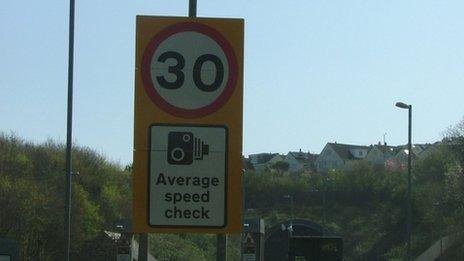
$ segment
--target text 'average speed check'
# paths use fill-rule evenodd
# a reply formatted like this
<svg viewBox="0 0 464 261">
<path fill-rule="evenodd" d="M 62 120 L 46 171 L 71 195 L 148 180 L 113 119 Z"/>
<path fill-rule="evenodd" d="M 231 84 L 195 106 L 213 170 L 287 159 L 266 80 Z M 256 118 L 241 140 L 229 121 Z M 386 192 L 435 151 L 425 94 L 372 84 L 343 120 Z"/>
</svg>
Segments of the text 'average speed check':
<svg viewBox="0 0 464 261">
<path fill-rule="evenodd" d="M 152 125 L 151 130 L 150 169 L 150 190 L 149 201 L 150 215 L 149 220 L 151 226 L 186 226 L 223 227 L 226 223 L 227 157 L 227 129 L 222 126 L 200 126 Z"/>
</svg>

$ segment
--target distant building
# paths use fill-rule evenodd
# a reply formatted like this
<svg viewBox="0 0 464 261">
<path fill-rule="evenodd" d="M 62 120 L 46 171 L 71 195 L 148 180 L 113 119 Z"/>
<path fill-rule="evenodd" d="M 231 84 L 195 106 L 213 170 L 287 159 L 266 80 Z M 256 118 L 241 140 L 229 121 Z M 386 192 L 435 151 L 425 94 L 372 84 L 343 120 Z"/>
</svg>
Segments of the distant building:
<svg viewBox="0 0 464 261">
<path fill-rule="evenodd" d="M 440 142 L 436 142 L 432 144 L 423 144 L 423 149 L 419 155 L 418 156 L 420 159 L 425 158 L 431 155 L 440 151 L 440 146 L 444 145 Z"/>
<path fill-rule="evenodd" d="M 323 150 L 322 150 L 315 163 L 315 165 L 317 172 L 327 172 L 330 170 L 338 170 L 343 169 L 346 165 L 355 161 L 365 159 L 370 148 L 368 146 L 352 145 L 348 144 L 332 143 L 327 143 Z"/>
<path fill-rule="evenodd" d="M 374 145 L 369 152 L 366 160 L 374 164 L 378 165 L 383 164 L 389 171 L 397 170 L 401 171 L 407 168 L 408 155 L 409 153 L 407 145 L 394 146 L 380 145 Z M 418 159 L 426 157 L 438 151 L 438 146 L 439 142 L 434 144 L 412 144 L 412 158 L 413 162 Z"/>
<path fill-rule="evenodd" d="M 327 143 L 319 155 L 300 150 L 296 152 L 292 151 L 288 152 L 286 156 L 276 153 L 266 153 L 250 154 L 248 159 L 244 159 L 244 165 L 257 170 L 272 170 L 276 163 L 282 161 L 288 163 L 289 167 L 288 172 L 292 173 L 301 172 L 318 172 L 325 173 L 331 170 L 341 170 L 354 163 L 363 160 L 377 166 L 384 166 L 387 170 L 394 171 L 401 171 L 407 169 L 408 150 L 407 145 L 394 146 L 390 146 L 385 143 L 367 146 L 359 145 L 344 144 L 336 143 Z M 413 161 L 430 155 L 437 152 L 442 144 L 440 141 L 433 144 L 412 144 L 412 157 Z"/>
<path fill-rule="evenodd" d="M 285 161 L 285 156 L 280 154 L 275 154 L 268 162 L 269 167 L 271 167 L 276 163 L 280 161 Z"/>
<path fill-rule="evenodd" d="M 381 165 L 385 166 L 386 162 L 391 159 L 395 157 L 395 155 L 399 152 L 400 148 L 393 146 L 388 146 L 387 144 L 383 144 L 383 145 L 379 143 L 379 144 L 370 146 L 369 150 L 365 159 L 369 162 L 375 165 Z"/>
<path fill-rule="evenodd" d="M 315 162 L 317 158 L 317 154 L 306 153 L 301 151 L 301 148 L 299 152 L 288 152 L 288 153 L 285 158 L 285 163 L 286 161 L 289 165 L 289 172 L 293 173 L 294 172 L 301 172 L 306 171 L 313 172 L 316 170 L 315 166 Z"/>
<path fill-rule="evenodd" d="M 252 165 L 255 171 L 256 170 L 264 170 L 268 168 L 269 166 L 269 161 L 276 156 L 280 154 L 277 153 L 260 153 L 256 154 L 250 154 L 249 157 L 249 161 Z"/>
</svg>

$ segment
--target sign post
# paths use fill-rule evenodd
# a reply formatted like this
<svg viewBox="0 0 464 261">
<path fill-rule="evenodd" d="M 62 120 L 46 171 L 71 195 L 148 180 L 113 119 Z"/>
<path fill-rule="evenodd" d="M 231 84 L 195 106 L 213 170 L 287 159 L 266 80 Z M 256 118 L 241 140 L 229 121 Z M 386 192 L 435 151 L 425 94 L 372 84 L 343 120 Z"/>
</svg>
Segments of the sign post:
<svg viewBox="0 0 464 261">
<path fill-rule="evenodd" d="M 168 232 L 236 233 L 241 231 L 242 204 L 242 161 L 243 53 L 243 19 L 186 18 L 137 16 L 134 148 L 133 211 L 133 227 L 135 232 Z"/>
</svg>

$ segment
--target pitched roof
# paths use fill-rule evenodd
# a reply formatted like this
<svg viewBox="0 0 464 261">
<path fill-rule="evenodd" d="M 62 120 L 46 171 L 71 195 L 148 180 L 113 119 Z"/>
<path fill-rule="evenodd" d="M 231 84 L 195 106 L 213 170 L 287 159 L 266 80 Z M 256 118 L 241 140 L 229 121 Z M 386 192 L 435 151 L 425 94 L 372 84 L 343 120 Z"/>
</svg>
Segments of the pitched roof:
<svg viewBox="0 0 464 261">
<path fill-rule="evenodd" d="M 380 145 L 376 144 L 378 145 L 372 145 L 372 148 L 370 149 L 376 148 L 384 154 L 388 152 L 389 153 L 392 155 L 396 155 L 399 151 L 402 148 L 400 148 L 396 146 Z"/>
<path fill-rule="evenodd" d="M 435 146 L 431 144 L 412 144 L 412 151 L 413 155 L 417 155 L 416 156 L 420 154 L 430 146 Z M 399 149 L 397 151 L 397 153 L 404 152 L 408 149 L 408 145 L 406 144 L 404 145 L 400 145 L 395 148 Z"/>
<path fill-rule="evenodd" d="M 254 158 L 255 159 L 257 164 L 262 164 L 268 162 L 275 156 L 279 154 L 277 153 L 260 153 L 256 154 L 250 154 L 249 157 L 250 161 L 253 162 L 252 158 Z"/>
<path fill-rule="evenodd" d="M 305 163 L 311 163 L 316 161 L 318 154 L 312 154 L 308 152 L 309 153 L 302 152 L 301 150 L 298 152 L 288 152 L 288 154 L 292 155 L 298 162 Z"/>
<path fill-rule="evenodd" d="M 297 152 L 293 152 L 289 151 L 288 153 L 292 155 L 293 157 L 297 159 L 300 158 L 307 158 L 307 155 L 310 153 L 305 153 L 301 151 Z"/>
<path fill-rule="evenodd" d="M 350 160 L 359 159 L 355 157 L 354 157 L 350 151 L 350 150 L 357 149 L 363 149 L 368 150 L 369 148 L 368 146 L 354 145 L 347 144 L 333 143 L 327 143 L 327 145 L 331 146 L 331 147 L 338 155 L 341 159 L 346 160 Z"/>
</svg>

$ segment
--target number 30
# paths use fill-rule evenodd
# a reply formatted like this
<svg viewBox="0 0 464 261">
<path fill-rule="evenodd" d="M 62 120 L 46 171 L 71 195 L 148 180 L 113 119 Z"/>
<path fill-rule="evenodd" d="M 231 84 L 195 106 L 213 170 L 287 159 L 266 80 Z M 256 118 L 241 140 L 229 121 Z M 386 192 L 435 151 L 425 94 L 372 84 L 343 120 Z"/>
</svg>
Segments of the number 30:
<svg viewBox="0 0 464 261">
<path fill-rule="evenodd" d="M 216 56 L 212 54 L 205 54 L 198 57 L 194 63 L 193 72 L 193 79 L 196 87 L 201 90 L 207 92 L 212 92 L 217 90 L 221 85 L 224 79 L 224 67 L 222 61 Z M 165 52 L 159 56 L 158 61 L 163 63 L 170 59 L 175 59 L 177 63 L 173 66 L 169 66 L 168 73 L 174 74 L 176 78 L 174 81 L 167 81 L 164 76 L 157 76 L 156 79 L 162 88 L 174 90 L 180 88 L 184 84 L 185 76 L 183 70 L 185 66 L 185 59 L 179 52 L 169 51 Z M 204 63 L 210 61 L 215 65 L 216 71 L 216 75 L 214 81 L 210 84 L 205 84 L 201 78 L 201 74 L 202 68 Z"/>
</svg>

